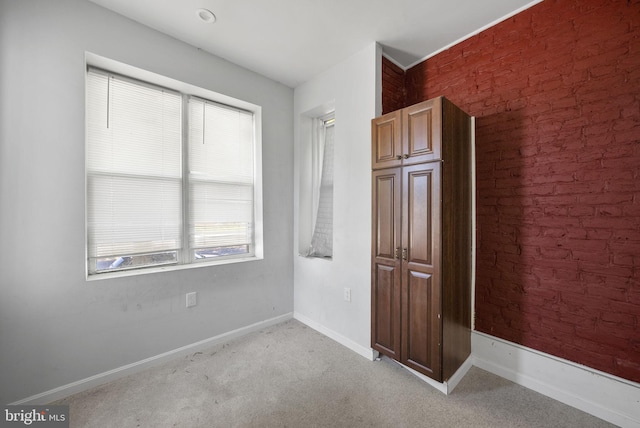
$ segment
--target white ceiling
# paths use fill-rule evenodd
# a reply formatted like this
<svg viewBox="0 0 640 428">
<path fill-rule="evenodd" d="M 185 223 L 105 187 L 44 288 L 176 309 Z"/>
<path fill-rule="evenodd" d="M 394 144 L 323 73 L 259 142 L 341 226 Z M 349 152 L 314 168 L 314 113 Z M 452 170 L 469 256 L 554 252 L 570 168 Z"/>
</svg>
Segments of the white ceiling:
<svg viewBox="0 0 640 428">
<path fill-rule="evenodd" d="M 89 0 L 164 33 L 294 88 L 373 42 L 380 42 L 386 54 L 405 67 L 411 65 L 449 45 L 541 0 L 325 0 L 321 1 L 307 0 Z M 203 24 L 195 15 L 198 8 L 210 9 L 218 17 L 214 24 Z"/>
</svg>

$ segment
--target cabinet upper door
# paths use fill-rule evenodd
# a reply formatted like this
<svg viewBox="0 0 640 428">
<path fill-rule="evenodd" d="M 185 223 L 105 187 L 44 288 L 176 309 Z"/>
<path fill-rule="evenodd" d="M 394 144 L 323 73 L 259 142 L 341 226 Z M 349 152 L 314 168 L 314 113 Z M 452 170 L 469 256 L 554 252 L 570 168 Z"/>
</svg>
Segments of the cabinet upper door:
<svg viewBox="0 0 640 428">
<path fill-rule="evenodd" d="M 414 164 L 441 159 L 442 103 L 442 97 L 419 103 L 402 110 L 402 123 L 403 127 L 402 138 L 402 156 L 404 165 Z"/>
<path fill-rule="evenodd" d="M 401 122 L 402 118 L 401 109 L 379 117 L 372 120 L 372 169 L 379 169 L 399 166 L 402 162 L 402 129 Z"/>
</svg>

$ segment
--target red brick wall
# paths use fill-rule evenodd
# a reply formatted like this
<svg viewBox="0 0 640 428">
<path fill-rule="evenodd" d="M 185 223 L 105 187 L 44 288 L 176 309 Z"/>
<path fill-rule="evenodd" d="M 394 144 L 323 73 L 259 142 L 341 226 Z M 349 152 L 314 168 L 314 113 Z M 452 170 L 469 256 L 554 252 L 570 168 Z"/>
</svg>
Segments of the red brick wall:
<svg viewBox="0 0 640 428">
<path fill-rule="evenodd" d="M 382 57 L 382 114 L 404 108 L 406 100 L 405 79 L 405 74 L 403 70 L 385 57 Z"/>
<path fill-rule="evenodd" d="M 640 383 L 640 0 L 547 0 L 427 60 L 406 72 L 407 105 L 443 94 L 477 118 L 477 239 L 476 329 L 557 356 Z"/>
</svg>

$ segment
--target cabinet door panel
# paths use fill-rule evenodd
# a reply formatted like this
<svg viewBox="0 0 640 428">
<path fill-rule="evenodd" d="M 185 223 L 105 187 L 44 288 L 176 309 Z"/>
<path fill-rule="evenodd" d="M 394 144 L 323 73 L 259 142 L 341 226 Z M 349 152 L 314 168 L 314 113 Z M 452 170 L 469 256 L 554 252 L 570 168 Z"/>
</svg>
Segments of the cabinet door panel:
<svg viewBox="0 0 640 428">
<path fill-rule="evenodd" d="M 376 264 L 373 281 L 372 300 L 372 347 L 383 354 L 395 359 L 399 358 L 400 330 L 400 287 L 398 270 L 395 266 L 391 266 Z"/>
<path fill-rule="evenodd" d="M 400 302 L 401 292 L 401 265 L 397 253 L 400 239 L 401 179 L 400 169 L 374 171 L 372 186 L 373 190 L 372 207 L 373 218 L 372 225 L 372 237 L 373 241 L 372 252 L 372 347 L 378 351 L 393 358 L 399 359 L 401 332 Z"/>
<path fill-rule="evenodd" d="M 402 120 L 403 128 L 403 145 L 404 165 L 420 163 L 440 159 L 441 157 L 441 131 L 442 109 L 442 102 L 441 97 L 420 103 L 402 110 L 403 114 Z"/>
<path fill-rule="evenodd" d="M 374 221 L 376 227 L 374 231 L 375 241 L 375 256 L 390 259 L 394 258 L 397 238 L 397 224 L 400 214 L 397 201 L 399 200 L 399 182 L 400 178 L 397 171 L 392 171 L 394 172 L 377 174 L 374 183 L 375 188 Z"/>
<path fill-rule="evenodd" d="M 401 361 L 410 367 L 423 373 L 437 380 L 441 380 L 441 319 L 440 248 L 440 214 L 441 202 L 440 181 L 441 163 L 437 161 L 403 168 L 402 236 L 405 241 L 402 266 L 402 300 L 403 328 Z"/>
<path fill-rule="evenodd" d="M 406 337 L 403 347 L 403 361 L 406 365 L 435 379 L 440 381 L 440 366 L 441 362 L 440 353 L 440 328 L 438 320 L 439 306 L 438 291 L 432 275 L 414 271 L 408 271 L 405 277 L 406 283 L 406 291 L 403 295 L 403 300 L 407 301 L 404 306 Z"/>
<path fill-rule="evenodd" d="M 407 254 L 409 263 L 417 263 L 426 266 L 433 267 L 433 261 L 432 257 L 435 245 L 433 237 L 433 225 L 434 217 L 433 213 L 434 171 L 430 169 L 417 169 L 415 167 L 413 171 L 409 171 L 405 174 L 406 186 L 406 234 L 403 235 L 406 239 Z"/>
<path fill-rule="evenodd" d="M 372 169 L 386 168 L 399 166 L 402 162 L 401 158 L 402 152 L 402 131 L 401 122 L 402 118 L 401 111 L 396 111 L 379 117 L 372 120 Z"/>
</svg>

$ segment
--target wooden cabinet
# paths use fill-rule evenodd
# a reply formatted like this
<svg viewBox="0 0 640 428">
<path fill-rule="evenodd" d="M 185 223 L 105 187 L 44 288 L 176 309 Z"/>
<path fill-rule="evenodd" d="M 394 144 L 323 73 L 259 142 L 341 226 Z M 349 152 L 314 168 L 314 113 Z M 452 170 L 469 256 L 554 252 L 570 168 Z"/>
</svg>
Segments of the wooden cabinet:
<svg viewBox="0 0 640 428">
<path fill-rule="evenodd" d="M 438 381 L 446 381 L 470 355 L 471 255 L 470 117 L 442 96 L 372 120 L 372 192 L 372 348 Z"/>
</svg>

